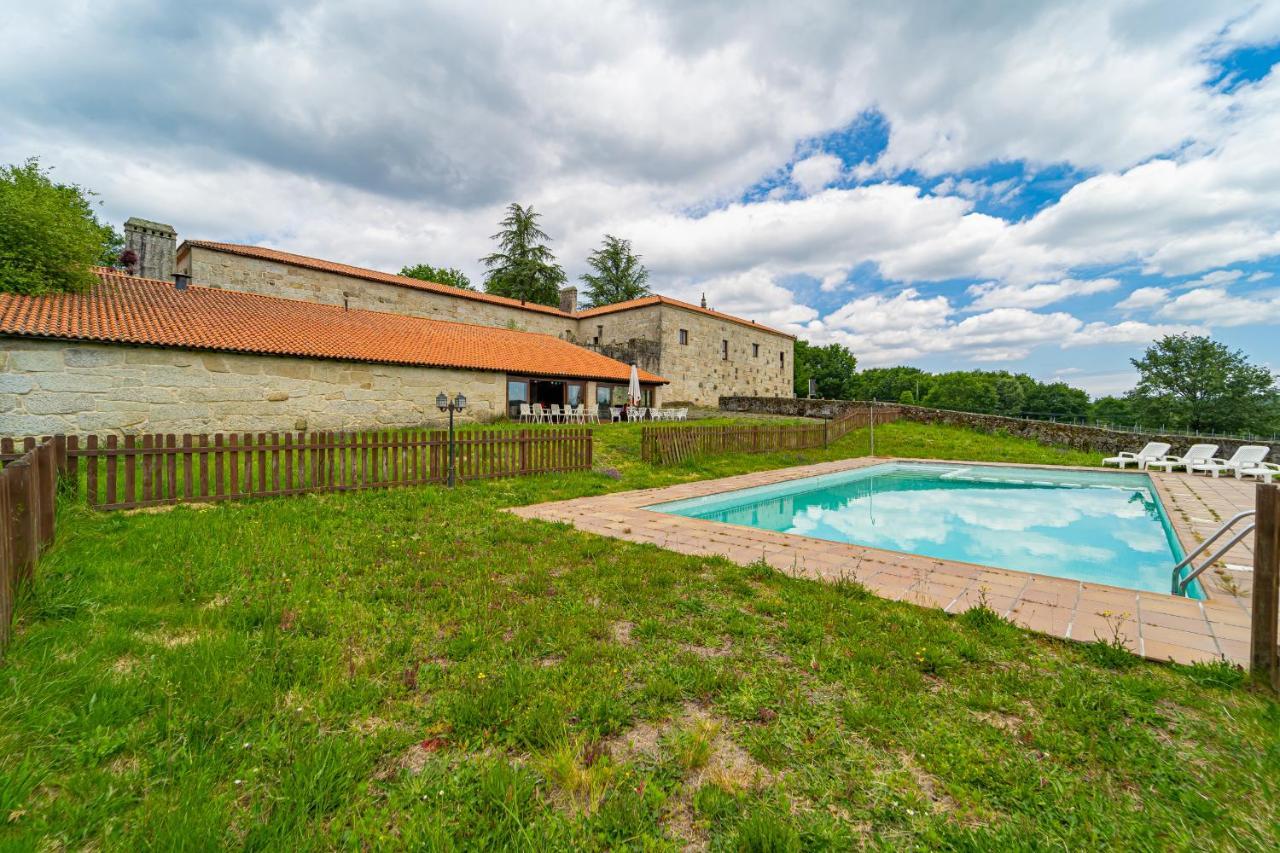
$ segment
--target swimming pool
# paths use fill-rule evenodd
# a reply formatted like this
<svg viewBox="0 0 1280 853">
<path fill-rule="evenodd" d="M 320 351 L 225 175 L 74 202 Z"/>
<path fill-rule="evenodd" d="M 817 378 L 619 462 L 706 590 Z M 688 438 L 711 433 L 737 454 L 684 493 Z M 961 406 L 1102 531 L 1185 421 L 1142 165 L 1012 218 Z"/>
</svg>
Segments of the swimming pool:
<svg viewBox="0 0 1280 853">
<path fill-rule="evenodd" d="M 866 468 L 649 506 L 649 510 L 907 553 L 1167 594 L 1172 568 L 1184 555 L 1149 476 L 1137 473 L 1110 473 L 1024 467 L 892 462 Z M 1197 582 L 1187 589 L 1189 597 L 1204 597 Z"/>
</svg>

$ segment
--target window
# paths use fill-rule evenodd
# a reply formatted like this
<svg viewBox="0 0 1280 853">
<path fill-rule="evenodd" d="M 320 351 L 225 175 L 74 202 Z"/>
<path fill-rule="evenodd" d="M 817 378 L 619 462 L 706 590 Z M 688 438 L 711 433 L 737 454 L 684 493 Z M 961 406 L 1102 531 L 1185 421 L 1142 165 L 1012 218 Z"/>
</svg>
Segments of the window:
<svg viewBox="0 0 1280 853">
<path fill-rule="evenodd" d="M 689 339 L 688 330 L 684 329 L 679 329 L 679 345 L 687 345 Z"/>
<path fill-rule="evenodd" d="M 572 382 L 567 384 L 566 389 L 567 404 L 575 407 L 583 402 L 585 391 L 585 383 Z"/>
<path fill-rule="evenodd" d="M 729 357 L 729 342 L 726 338 L 726 340 L 722 340 L 722 358 L 727 361 Z"/>
<path fill-rule="evenodd" d="M 755 359 L 759 357 L 759 343 L 752 343 L 752 354 Z"/>
<path fill-rule="evenodd" d="M 779 352 L 780 364 L 780 369 L 785 370 L 785 352 Z"/>
<path fill-rule="evenodd" d="M 519 404 L 529 402 L 529 385 L 527 381 L 523 380 L 509 380 L 507 392 L 508 406 L 508 417 L 515 418 L 519 416 Z"/>
</svg>

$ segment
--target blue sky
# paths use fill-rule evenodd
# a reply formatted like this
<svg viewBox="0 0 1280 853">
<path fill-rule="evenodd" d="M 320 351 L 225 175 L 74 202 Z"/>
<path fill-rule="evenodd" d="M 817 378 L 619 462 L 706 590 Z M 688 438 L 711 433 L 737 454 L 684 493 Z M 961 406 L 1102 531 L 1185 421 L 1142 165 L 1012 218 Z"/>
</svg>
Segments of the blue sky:
<svg viewBox="0 0 1280 853">
<path fill-rule="evenodd" d="M 812 341 L 845 343 L 866 366 L 908 363 L 932 369 L 991 367 L 1068 380 L 1098 394 L 1122 391 L 1133 382 L 1128 360 L 1162 333 L 1204 331 L 1280 368 L 1280 348 L 1270 331 L 1280 320 L 1280 95 L 1280 4 L 1118 2 L 1013 4 L 760 2 L 723 5 L 506 2 L 424 4 L 383 0 L 362 4 L 290 0 L 264 7 L 246 0 L 196 8 L 162 0 L 53 1 L 0 19 L 3 39 L 0 158 L 11 163 L 37 154 L 62 177 L 99 191 L 103 215 L 117 224 L 132 215 L 172 222 L 183 236 L 255 243 L 383 269 L 419 262 L 460 267 L 475 277 L 505 203 L 533 203 L 571 277 L 605 232 L 629 237 L 650 267 L 654 288 L 786 329 Z"/>
</svg>

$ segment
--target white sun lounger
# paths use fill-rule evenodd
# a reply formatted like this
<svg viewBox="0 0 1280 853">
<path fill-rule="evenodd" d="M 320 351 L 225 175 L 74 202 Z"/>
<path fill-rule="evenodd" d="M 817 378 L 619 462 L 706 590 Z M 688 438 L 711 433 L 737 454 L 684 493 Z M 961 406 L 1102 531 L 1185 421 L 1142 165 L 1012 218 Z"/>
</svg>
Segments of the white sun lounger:
<svg viewBox="0 0 1280 853">
<path fill-rule="evenodd" d="M 1219 448 L 1217 444 L 1196 444 L 1191 446 L 1183 456 L 1167 455 L 1157 460 L 1150 461 L 1146 464 L 1148 469 L 1162 468 L 1167 471 L 1172 472 L 1182 467 L 1189 472 L 1195 464 L 1206 464 L 1213 459 Z"/>
<path fill-rule="evenodd" d="M 1145 469 L 1148 463 L 1162 458 L 1167 454 L 1171 446 L 1169 443 L 1149 442 L 1139 453 L 1122 452 L 1116 456 L 1104 459 L 1101 464 L 1105 466 L 1113 464 L 1123 469 L 1132 462 L 1140 470 Z"/>
<path fill-rule="evenodd" d="M 1215 479 L 1223 472 L 1232 474 L 1238 479 L 1246 472 L 1252 469 L 1265 467 L 1263 461 L 1270 451 L 1269 447 L 1257 445 L 1243 445 L 1238 448 L 1230 459 L 1226 460 L 1218 458 L 1211 459 L 1206 462 L 1192 466 L 1192 471 L 1197 472 L 1210 473 Z"/>
</svg>

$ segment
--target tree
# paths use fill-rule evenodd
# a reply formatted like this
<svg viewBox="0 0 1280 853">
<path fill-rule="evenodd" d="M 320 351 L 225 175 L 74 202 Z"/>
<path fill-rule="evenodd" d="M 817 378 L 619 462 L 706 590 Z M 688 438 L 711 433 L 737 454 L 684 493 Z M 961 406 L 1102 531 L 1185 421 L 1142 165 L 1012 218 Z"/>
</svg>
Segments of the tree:
<svg viewBox="0 0 1280 853">
<path fill-rule="evenodd" d="M 926 372 L 918 368 L 903 366 L 897 366 L 886 368 L 873 368 L 864 370 L 855 375 L 850 391 L 850 399 L 863 400 L 900 400 L 905 391 L 911 391 L 914 400 L 919 401 L 927 394 L 932 377 Z"/>
<path fill-rule="evenodd" d="M 586 285 L 586 300 L 588 307 L 604 306 L 641 298 L 651 293 L 647 285 L 648 271 L 640 262 L 640 257 L 632 252 L 630 241 L 606 234 L 601 247 L 591 252 L 587 264 L 596 272 L 583 274 L 580 278 Z"/>
<path fill-rule="evenodd" d="M 1112 396 L 1103 396 L 1094 401 L 1090 410 L 1090 417 L 1105 424 L 1120 425 L 1126 425 L 1133 424 L 1133 413 L 1128 400 L 1123 398 Z"/>
<path fill-rule="evenodd" d="M 457 268 L 433 267 L 428 264 L 419 264 L 403 267 L 400 271 L 400 275 L 424 281 L 441 284 L 467 290 L 474 289 L 467 275 Z"/>
<path fill-rule="evenodd" d="M 1071 421 L 1084 419 L 1089 414 L 1089 398 L 1087 392 L 1073 387 L 1061 382 L 1047 383 L 1036 383 L 1026 397 L 1025 410 L 1031 416 L 1043 419 L 1052 418 Z"/>
<path fill-rule="evenodd" d="M 996 410 L 999 414 L 1011 417 L 1019 417 L 1023 414 L 1026 398 L 1023 383 L 1013 376 L 1003 376 L 995 380 L 994 389 L 997 400 Z"/>
<path fill-rule="evenodd" d="M 1229 349 L 1226 345 L 1206 337 L 1181 334 L 1165 336 L 1150 346 L 1139 359 L 1130 360 L 1139 373 L 1139 382 L 1127 399 L 1136 416 L 1146 425 L 1166 424 L 1172 427 L 1200 431 L 1229 432 L 1266 429 L 1274 425 L 1277 391 L 1274 376 L 1268 368 L 1251 364 L 1242 351 Z"/>
<path fill-rule="evenodd" d="M 96 264 L 114 265 L 123 240 L 110 225 L 98 222 L 89 199 L 95 194 L 77 185 L 56 183 L 40 167 L 37 159 L 31 158 L 22 165 L 0 167 L 0 291 L 30 294 L 84 290 L 97 281 L 90 268 Z"/>
<path fill-rule="evenodd" d="M 940 374 L 934 377 L 929 391 L 923 401 L 923 405 L 934 408 L 981 413 L 993 413 L 998 405 L 998 399 L 994 384 L 986 375 L 976 372 L 956 372 Z"/>
<path fill-rule="evenodd" d="M 915 398 L 913 392 L 909 389 L 902 392 L 902 393 L 899 397 L 898 402 L 903 405 L 915 405 Z"/>
<path fill-rule="evenodd" d="M 817 396 L 826 399 L 850 399 L 849 393 L 856 368 L 856 359 L 850 351 L 841 344 L 833 343 L 823 346 L 814 345 L 802 340 L 797 340 L 795 345 L 794 366 L 794 385 L 796 396 L 807 397 L 809 393 L 809 378 L 816 380 Z"/>
<path fill-rule="evenodd" d="M 481 259 L 487 269 L 485 289 L 489 293 L 519 300 L 554 306 L 559 305 L 559 290 L 566 280 L 565 272 L 555 261 L 554 255 L 546 245 L 551 238 L 536 224 L 540 216 L 529 206 L 512 203 L 500 225 L 502 230 L 491 236 L 499 243 L 499 250 Z"/>
</svg>

